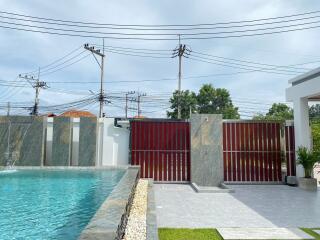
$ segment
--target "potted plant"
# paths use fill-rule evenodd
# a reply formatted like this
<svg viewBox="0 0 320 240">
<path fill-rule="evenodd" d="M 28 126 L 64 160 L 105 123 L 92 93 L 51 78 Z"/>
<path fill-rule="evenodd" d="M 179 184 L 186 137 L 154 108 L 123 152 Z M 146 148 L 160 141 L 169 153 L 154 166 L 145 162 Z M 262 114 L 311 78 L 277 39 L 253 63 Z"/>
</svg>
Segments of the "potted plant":
<svg viewBox="0 0 320 240">
<path fill-rule="evenodd" d="M 320 160 L 319 155 L 320 157 L 319 151 L 309 150 L 305 147 L 299 147 L 297 151 L 297 163 L 302 165 L 304 169 L 304 177 L 299 178 L 299 179 L 298 183 L 300 188 L 307 190 L 317 191 L 317 180 L 311 176 L 315 165 Z"/>
</svg>

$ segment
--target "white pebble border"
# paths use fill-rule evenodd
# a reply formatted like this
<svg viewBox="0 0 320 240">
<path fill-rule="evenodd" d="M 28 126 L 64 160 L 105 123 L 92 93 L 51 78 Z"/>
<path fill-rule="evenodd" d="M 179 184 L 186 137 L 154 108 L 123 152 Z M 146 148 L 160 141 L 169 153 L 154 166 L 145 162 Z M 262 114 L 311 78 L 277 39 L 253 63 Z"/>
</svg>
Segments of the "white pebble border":
<svg viewBox="0 0 320 240">
<path fill-rule="evenodd" d="M 125 232 L 124 240 L 146 240 L 146 222 L 147 204 L 148 184 L 148 180 L 145 180 L 139 179 L 135 192 L 135 193 L 128 220 Z"/>
</svg>

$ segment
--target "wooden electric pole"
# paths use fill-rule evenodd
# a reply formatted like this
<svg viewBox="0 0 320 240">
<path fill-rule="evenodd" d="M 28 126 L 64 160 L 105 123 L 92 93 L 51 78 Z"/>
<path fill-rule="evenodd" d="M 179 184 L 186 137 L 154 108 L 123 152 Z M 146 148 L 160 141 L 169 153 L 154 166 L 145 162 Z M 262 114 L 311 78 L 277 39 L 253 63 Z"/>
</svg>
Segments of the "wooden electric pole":
<svg viewBox="0 0 320 240">
<path fill-rule="evenodd" d="M 127 92 L 125 95 L 125 118 L 128 118 L 128 95 L 136 94 L 135 93 L 135 91 L 129 91 L 131 92 Z"/>
<path fill-rule="evenodd" d="M 38 111 L 39 105 L 39 97 L 40 89 L 44 89 L 48 88 L 46 82 L 42 81 L 40 81 L 40 67 L 38 70 L 38 77 L 36 78 L 33 77 L 35 76 L 30 76 L 28 75 L 22 76 L 20 73 L 19 77 L 24 79 L 28 81 L 30 84 L 35 90 L 35 98 L 34 105 L 30 114 L 31 115 L 37 116 L 39 113 L 39 109 Z"/>
<path fill-rule="evenodd" d="M 138 109 L 137 107 L 138 115 L 139 118 L 141 115 L 141 97 L 146 96 L 146 93 L 138 93 L 137 98 L 137 105 Z"/>
<path fill-rule="evenodd" d="M 181 119 L 181 89 L 182 71 L 182 57 L 186 57 L 189 55 L 190 55 L 191 50 L 188 49 L 185 44 L 181 44 L 180 34 L 178 35 L 179 39 L 179 44 L 177 48 L 173 50 L 173 58 L 178 57 L 179 61 L 179 65 L 178 80 L 178 107 L 177 112 L 178 110 L 178 114 L 177 118 L 180 119 Z"/>
<path fill-rule="evenodd" d="M 100 72 L 100 90 L 99 97 L 98 99 L 100 103 L 99 110 L 99 118 L 103 117 L 103 108 L 105 101 L 106 103 L 106 98 L 104 92 L 104 84 L 103 86 L 104 78 L 104 56 L 105 58 L 104 49 L 104 39 L 103 42 L 103 47 L 102 54 L 100 50 L 101 49 L 96 49 L 92 46 L 89 46 L 89 44 L 84 44 L 84 48 L 89 51 L 91 52 L 99 66 L 101 71 Z M 96 57 L 96 55 L 100 56 L 101 57 L 101 61 L 100 63 Z"/>
</svg>

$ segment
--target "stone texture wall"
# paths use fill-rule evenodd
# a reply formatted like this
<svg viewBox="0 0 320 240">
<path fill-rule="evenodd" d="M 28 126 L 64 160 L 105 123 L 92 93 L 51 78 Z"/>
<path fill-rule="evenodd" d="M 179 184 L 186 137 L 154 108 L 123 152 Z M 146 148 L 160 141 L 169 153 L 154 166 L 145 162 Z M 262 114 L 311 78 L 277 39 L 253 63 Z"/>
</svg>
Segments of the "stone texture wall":
<svg viewBox="0 0 320 240">
<path fill-rule="evenodd" d="M 222 141 L 222 115 L 206 114 L 192 114 L 190 119 L 191 123 L 191 182 L 195 183 L 199 186 L 218 186 L 222 183 L 223 179 L 223 164 Z"/>
<path fill-rule="evenodd" d="M 68 117 L 56 117 L 55 119 L 54 117 L 53 128 L 52 154 L 51 161 L 48 161 L 47 164 L 49 166 L 68 166 L 70 165 L 71 145 L 71 119 Z"/>
<path fill-rule="evenodd" d="M 80 118 L 80 123 L 79 144 L 79 154 L 78 165 L 81 166 L 94 166 L 95 164 L 96 154 L 96 150 L 97 128 L 97 118 L 93 118 L 84 117 Z"/>
<path fill-rule="evenodd" d="M 42 165 L 44 150 L 44 126 L 43 128 L 44 121 L 44 117 L 20 116 L 9 116 L 11 117 L 2 116 L 0 119 L 0 165 L 6 165 L 7 160 L 8 144 L 9 139 L 10 151 L 10 157 L 16 166 L 40 166 Z M 9 135 L 9 127 L 10 129 L 10 138 Z"/>
</svg>

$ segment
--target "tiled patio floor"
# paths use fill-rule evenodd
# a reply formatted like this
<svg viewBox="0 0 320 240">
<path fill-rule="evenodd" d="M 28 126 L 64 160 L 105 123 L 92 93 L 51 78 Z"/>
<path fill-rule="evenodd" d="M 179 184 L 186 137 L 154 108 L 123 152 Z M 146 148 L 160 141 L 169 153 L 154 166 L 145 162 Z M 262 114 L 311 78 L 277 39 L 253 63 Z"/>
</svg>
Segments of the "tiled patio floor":
<svg viewBox="0 0 320 240">
<path fill-rule="evenodd" d="M 320 191 L 316 192 L 308 192 L 295 187 L 291 187 L 283 185 L 234 185 L 230 187 L 235 189 L 235 193 L 195 193 L 189 185 L 171 184 L 155 184 L 155 195 L 157 214 L 158 227 L 184 227 L 189 228 L 216 227 L 320 227 Z"/>
</svg>

